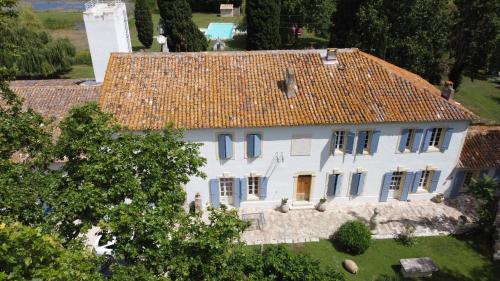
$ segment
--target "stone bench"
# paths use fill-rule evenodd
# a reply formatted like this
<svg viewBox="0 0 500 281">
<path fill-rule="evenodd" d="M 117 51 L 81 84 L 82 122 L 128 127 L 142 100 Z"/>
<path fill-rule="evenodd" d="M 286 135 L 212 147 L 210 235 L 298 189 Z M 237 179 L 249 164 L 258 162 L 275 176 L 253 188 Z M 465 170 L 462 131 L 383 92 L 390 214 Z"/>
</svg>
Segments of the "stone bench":
<svg viewBox="0 0 500 281">
<path fill-rule="evenodd" d="M 422 258 L 400 259 L 401 269 L 401 274 L 406 278 L 425 277 L 429 277 L 433 275 L 431 274 L 439 270 L 436 264 L 432 260 L 432 259 L 428 257 Z"/>
</svg>

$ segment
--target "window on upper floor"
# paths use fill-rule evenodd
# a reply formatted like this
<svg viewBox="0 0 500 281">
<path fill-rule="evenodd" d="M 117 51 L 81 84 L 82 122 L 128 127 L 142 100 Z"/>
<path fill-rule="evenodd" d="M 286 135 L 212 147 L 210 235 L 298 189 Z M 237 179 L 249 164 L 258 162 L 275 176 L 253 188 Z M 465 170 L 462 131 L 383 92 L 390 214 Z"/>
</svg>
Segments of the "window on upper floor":
<svg viewBox="0 0 500 281">
<path fill-rule="evenodd" d="M 251 176 L 253 177 L 248 177 L 248 197 L 250 198 L 255 197 L 253 198 L 257 198 L 259 197 L 261 182 L 261 177 L 255 176 Z"/>
<path fill-rule="evenodd" d="M 443 128 L 432 128 L 430 137 L 428 145 L 430 147 L 440 148 L 440 145 L 442 140 L 442 136 Z"/>
<path fill-rule="evenodd" d="M 345 142 L 346 132 L 344 131 L 334 131 L 333 134 L 332 142 L 333 146 L 332 150 L 334 154 L 340 152 L 344 152 L 344 148 Z"/>
<path fill-rule="evenodd" d="M 358 137 L 356 149 L 356 154 L 372 154 L 376 152 L 377 150 L 379 137 L 380 133 L 379 131 L 364 130 L 358 132 Z"/>
<path fill-rule="evenodd" d="M 219 159 L 231 159 L 233 156 L 233 139 L 231 134 L 219 134 L 218 137 L 218 153 Z"/>
<path fill-rule="evenodd" d="M 415 135 L 415 129 L 409 129 L 408 131 L 408 135 L 405 144 L 405 150 L 411 151 L 413 143 L 413 142 Z"/>
<path fill-rule="evenodd" d="M 249 134 L 247 134 L 247 141 L 246 145 L 247 149 L 247 157 L 250 158 L 257 158 L 261 156 L 262 143 L 262 139 L 261 134 L 253 133 Z"/>
</svg>

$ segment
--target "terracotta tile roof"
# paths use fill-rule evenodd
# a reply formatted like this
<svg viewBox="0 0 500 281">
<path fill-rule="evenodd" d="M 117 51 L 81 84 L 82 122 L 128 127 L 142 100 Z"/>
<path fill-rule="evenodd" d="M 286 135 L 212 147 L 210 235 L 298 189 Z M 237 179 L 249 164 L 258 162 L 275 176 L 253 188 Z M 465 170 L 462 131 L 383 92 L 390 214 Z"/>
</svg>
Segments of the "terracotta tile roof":
<svg viewBox="0 0 500 281">
<path fill-rule="evenodd" d="M 176 127 L 195 128 L 260 127 L 328 124 L 457 120 L 470 120 L 472 115 L 460 107 L 439 97 L 438 90 L 421 78 L 356 49 L 338 49 L 339 65 L 325 65 L 318 50 L 298 51 L 218 52 L 186 53 L 157 53 L 111 54 L 99 102 L 104 109 L 113 113 L 121 124 L 133 130 L 158 129 L 170 120 Z M 284 92 L 284 78 L 286 68 L 292 68 L 296 75 L 298 91 L 295 96 L 287 98 Z"/>
<path fill-rule="evenodd" d="M 470 126 L 468 131 L 462 151 L 460 156 L 459 167 L 470 169 L 479 169 L 500 167 L 500 125 L 479 125 L 477 126 Z"/>
<path fill-rule="evenodd" d="M 101 86 L 86 86 L 75 84 L 77 80 L 34 80 L 14 81 L 10 82 L 11 88 L 15 93 L 24 99 L 24 108 L 30 107 L 37 112 L 46 117 L 54 117 L 56 122 L 59 122 L 73 106 L 82 104 L 86 102 L 99 100 L 98 99 Z"/>
</svg>

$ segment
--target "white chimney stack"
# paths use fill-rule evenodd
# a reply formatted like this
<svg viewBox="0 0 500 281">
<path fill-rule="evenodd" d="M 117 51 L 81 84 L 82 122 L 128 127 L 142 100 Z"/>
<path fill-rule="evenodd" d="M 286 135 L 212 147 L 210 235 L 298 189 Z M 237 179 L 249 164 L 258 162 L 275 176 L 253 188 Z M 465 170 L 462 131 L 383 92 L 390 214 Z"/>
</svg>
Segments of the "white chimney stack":
<svg viewBox="0 0 500 281">
<path fill-rule="evenodd" d="M 85 26 L 96 82 L 103 82 L 110 54 L 113 52 L 132 52 L 126 7 L 124 3 L 120 0 L 93 0 L 85 4 L 85 10 L 83 14 Z"/>
</svg>

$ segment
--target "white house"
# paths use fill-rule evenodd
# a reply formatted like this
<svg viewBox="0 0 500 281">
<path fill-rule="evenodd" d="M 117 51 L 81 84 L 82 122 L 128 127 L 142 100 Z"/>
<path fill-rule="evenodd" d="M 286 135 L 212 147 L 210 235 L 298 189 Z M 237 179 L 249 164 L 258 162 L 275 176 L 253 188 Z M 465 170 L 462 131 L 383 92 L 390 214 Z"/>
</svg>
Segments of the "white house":
<svg viewBox="0 0 500 281">
<path fill-rule="evenodd" d="M 311 207 L 323 197 L 327 197 L 331 204 L 355 202 L 374 202 L 394 200 L 427 200 L 439 193 L 450 194 L 455 172 L 472 114 L 454 101 L 441 98 L 439 90 L 418 76 L 356 49 L 325 50 L 194 53 L 158 53 L 112 54 L 98 101 L 103 109 L 113 113 L 120 123 L 132 130 L 161 129 L 168 121 L 185 130 L 185 140 L 202 143 L 201 154 L 207 158 L 206 179 L 194 178 L 185 186 L 190 202 L 198 192 L 205 206 L 218 206 L 222 203 L 243 208 L 270 208 L 278 206 L 283 198 L 288 198 L 295 208 Z"/>
</svg>

